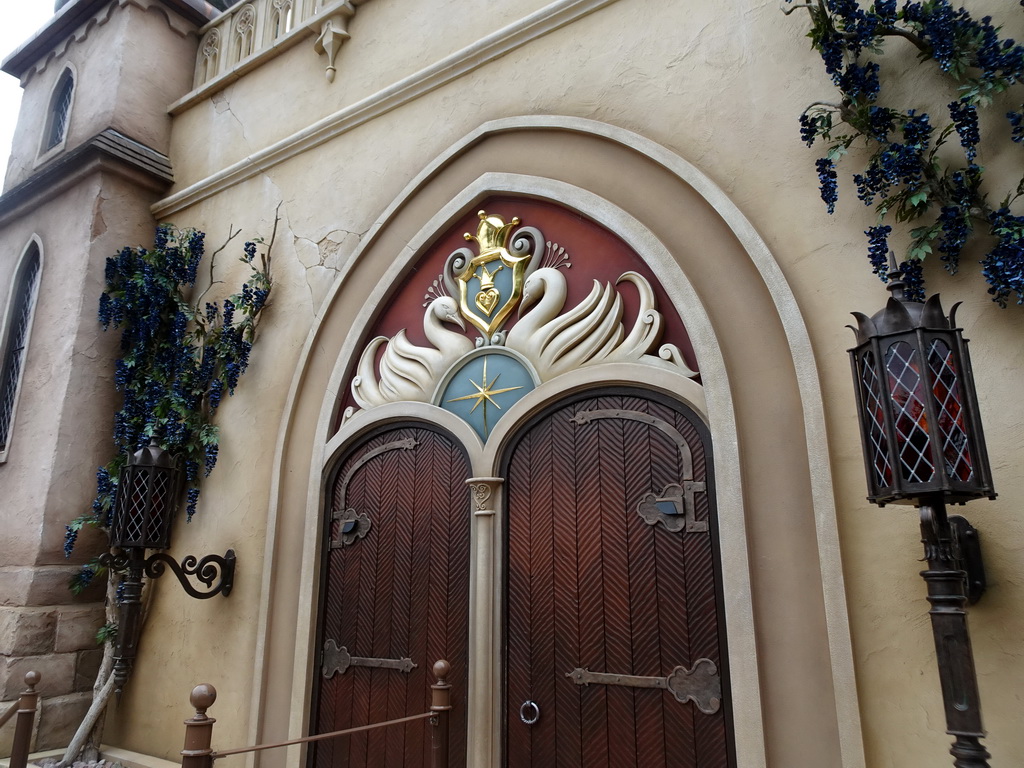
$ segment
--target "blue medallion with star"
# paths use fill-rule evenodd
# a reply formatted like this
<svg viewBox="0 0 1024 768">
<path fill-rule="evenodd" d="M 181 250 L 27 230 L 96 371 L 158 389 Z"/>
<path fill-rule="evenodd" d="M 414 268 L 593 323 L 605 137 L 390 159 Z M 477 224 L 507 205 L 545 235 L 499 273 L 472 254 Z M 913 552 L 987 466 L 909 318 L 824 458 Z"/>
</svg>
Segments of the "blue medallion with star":
<svg viewBox="0 0 1024 768">
<path fill-rule="evenodd" d="M 438 405 L 460 417 L 472 426 L 485 443 L 497 422 L 508 409 L 536 386 L 535 379 L 527 367 L 514 357 L 506 353 L 494 351 L 470 359 L 453 376 L 442 394 Z"/>
</svg>

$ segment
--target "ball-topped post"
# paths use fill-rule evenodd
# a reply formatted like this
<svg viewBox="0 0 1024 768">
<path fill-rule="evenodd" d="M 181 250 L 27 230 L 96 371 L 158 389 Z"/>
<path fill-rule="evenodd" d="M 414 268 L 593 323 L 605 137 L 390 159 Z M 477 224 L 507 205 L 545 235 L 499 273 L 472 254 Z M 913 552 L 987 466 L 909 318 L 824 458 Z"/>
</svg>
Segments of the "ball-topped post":
<svg viewBox="0 0 1024 768">
<path fill-rule="evenodd" d="M 194 687 L 190 695 L 190 702 L 195 710 L 194 716 L 184 722 L 186 729 L 184 747 L 180 753 L 182 757 L 181 768 L 212 768 L 213 762 L 211 745 L 213 725 L 217 720 L 208 716 L 205 712 L 216 702 L 217 692 L 214 686 L 209 684 L 200 684 Z"/>
<path fill-rule="evenodd" d="M 431 686 L 432 692 L 432 702 L 429 710 L 434 714 L 431 720 L 432 730 L 431 768 L 448 768 L 449 716 L 451 708 L 451 685 L 446 681 L 451 671 L 451 664 L 446 660 L 440 659 L 433 666 L 433 672 L 437 682 Z"/>
<path fill-rule="evenodd" d="M 24 680 L 27 687 L 20 695 L 16 715 L 14 735 L 11 748 L 9 765 L 13 768 L 26 768 L 39 695 L 35 688 L 42 678 L 38 671 L 30 671 L 25 674 Z"/>
<path fill-rule="evenodd" d="M 207 720 L 206 711 L 216 700 L 217 696 L 217 692 L 214 686 L 205 683 L 195 686 L 190 695 L 190 702 L 197 711 L 193 719 Z"/>
<path fill-rule="evenodd" d="M 445 679 L 450 672 L 451 666 L 449 662 L 443 659 L 437 661 L 433 666 L 433 671 L 438 685 L 443 685 L 447 683 Z"/>
</svg>

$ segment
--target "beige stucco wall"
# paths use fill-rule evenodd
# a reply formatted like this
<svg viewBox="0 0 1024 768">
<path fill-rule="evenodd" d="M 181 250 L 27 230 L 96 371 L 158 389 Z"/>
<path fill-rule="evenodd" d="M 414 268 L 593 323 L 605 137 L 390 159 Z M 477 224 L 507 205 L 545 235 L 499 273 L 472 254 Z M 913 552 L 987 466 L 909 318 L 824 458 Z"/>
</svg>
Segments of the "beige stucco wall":
<svg viewBox="0 0 1024 768">
<path fill-rule="evenodd" d="M 277 667 L 264 689 L 262 663 L 268 649 L 292 646 L 309 629 L 279 622 L 264 630 L 268 612 L 301 609 L 268 603 L 269 593 L 313 600 L 300 586 L 301 538 L 277 528 L 307 524 L 306 511 L 277 506 L 305 498 L 303 475 L 290 472 L 313 463 L 315 425 L 323 402 L 287 401 L 307 381 L 324 381 L 334 361 L 317 358 L 316 344 L 337 351 L 346 326 L 336 319 L 303 355 L 312 327 L 328 311 L 327 290 L 375 222 L 415 175 L 453 144 L 492 118 L 550 114 L 587 118 L 634 132 L 694 164 L 747 216 L 787 280 L 814 350 L 797 349 L 805 369 L 817 372 L 822 402 L 801 405 L 823 409 L 829 453 L 801 458 L 804 424 L 794 403 L 794 361 L 758 353 L 766 323 L 779 346 L 778 314 L 757 273 L 737 257 L 725 273 L 712 258 L 735 245 L 710 213 L 687 244 L 688 276 L 703 283 L 707 307 L 748 305 L 735 316 L 711 313 L 730 345 L 725 351 L 738 393 L 737 416 L 753 471 L 744 478 L 755 584 L 762 694 L 769 705 L 768 765 L 798 765 L 800 746 L 820 736 L 823 765 L 838 765 L 834 732 L 788 733 L 789 723 L 822 700 L 822 692 L 794 686 L 786 671 L 827 676 L 827 659 L 799 653 L 802 633 L 824 638 L 823 591 L 797 582 L 842 569 L 857 689 L 837 689 L 836 698 L 858 696 L 866 764 L 874 768 L 921 768 L 950 760 L 920 571 L 917 520 L 913 511 L 867 505 L 846 352 L 851 340 L 848 311 L 880 308 L 885 291 L 868 273 L 862 231 L 872 220 L 844 181 L 839 212 L 830 218 L 818 198 L 812 153 L 799 142 L 796 117 L 811 101 L 835 95 L 805 37 L 806 20 L 782 15 L 774 2 L 678 3 L 619 0 L 516 46 L 467 52 L 465 76 L 448 83 L 443 71 L 382 113 L 278 164 L 258 153 L 312 124 L 350 108 L 542 4 L 453 2 L 440 9 L 375 0 L 360 7 L 340 56 L 336 83 L 328 86 L 311 41 L 291 49 L 212 98 L 175 116 L 170 146 L 177 182 L 158 216 L 206 230 L 211 247 L 225 238 L 230 223 L 248 235 L 269 235 L 277 203 L 282 217 L 274 250 L 275 291 L 248 374 L 217 416 L 223 430 L 221 457 L 191 526 L 179 525 L 174 554 L 201 554 L 233 547 L 240 557 L 235 591 L 227 601 L 191 602 L 171 583 L 160 583 L 132 685 L 108 724 L 107 741 L 165 757 L 179 750 L 188 691 L 199 680 L 217 684 L 217 745 L 234 746 L 262 733 L 261 713 L 269 708 L 300 725 L 287 668 Z M 998 310 L 966 259 L 963 277 L 933 275 L 930 288 L 965 304 L 958 313 L 970 336 L 999 500 L 975 502 L 967 512 L 983 533 L 991 590 L 970 616 L 993 763 L 1007 764 L 1024 751 L 1024 737 L 1017 724 L 1024 670 L 1021 578 L 1019 434 L 1022 416 L 1016 387 L 1023 355 L 1018 309 Z M 612 173 L 632 207 L 648 195 L 662 231 L 674 234 L 700 223 L 699 200 L 680 197 L 678 223 L 662 194 L 682 194 L 673 182 L 658 186 L 644 159 L 589 168 L 573 159 L 574 143 L 566 138 L 513 148 L 536 175 L 571 173 L 576 185 L 605 188 Z M 778 452 L 800 482 L 831 482 L 842 560 L 790 562 L 816 550 L 810 491 L 765 475 L 761 454 Z M 367 295 L 407 235 L 445 203 L 438 190 L 402 209 L 409 225 L 384 234 L 339 295 L 338 302 Z M 238 161 L 240 180 L 208 190 L 203 181 Z M 769 590 L 771 569 L 784 568 L 789 589 Z M 237 263 L 223 259 L 228 284 L 241 276 Z M 356 317 L 356 309 L 334 306 L 335 317 Z M 788 493 L 799 499 L 801 509 L 786 513 Z M 760 384 L 767 396 L 758 403 L 750 393 Z M 185 206 L 172 195 L 191 188 Z M 773 402 L 775 385 L 790 399 Z M 825 729 L 828 712 L 811 717 Z M 996 154 L 986 164 L 1014 163 Z"/>
</svg>

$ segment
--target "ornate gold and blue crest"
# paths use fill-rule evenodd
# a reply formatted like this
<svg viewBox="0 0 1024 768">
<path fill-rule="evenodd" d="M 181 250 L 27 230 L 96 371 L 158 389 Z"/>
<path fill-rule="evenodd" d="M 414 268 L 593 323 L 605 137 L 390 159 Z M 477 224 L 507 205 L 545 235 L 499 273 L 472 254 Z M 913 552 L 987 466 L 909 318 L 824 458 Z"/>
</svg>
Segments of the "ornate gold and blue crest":
<svg viewBox="0 0 1024 768">
<path fill-rule="evenodd" d="M 502 325 L 521 299 L 527 268 L 533 254 L 528 249 L 518 253 L 508 247 L 513 229 L 521 222 L 516 216 L 507 224 L 501 216 L 479 211 L 478 216 L 480 220 L 476 235 L 464 233 L 465 240 L 476 241 L 480 252 L 474 256 L 466 249 L 456 250 L 457 257 L 449 261 L 447 278 L 454 280 L 461 314 L 489 340 Z"/>
</svg>

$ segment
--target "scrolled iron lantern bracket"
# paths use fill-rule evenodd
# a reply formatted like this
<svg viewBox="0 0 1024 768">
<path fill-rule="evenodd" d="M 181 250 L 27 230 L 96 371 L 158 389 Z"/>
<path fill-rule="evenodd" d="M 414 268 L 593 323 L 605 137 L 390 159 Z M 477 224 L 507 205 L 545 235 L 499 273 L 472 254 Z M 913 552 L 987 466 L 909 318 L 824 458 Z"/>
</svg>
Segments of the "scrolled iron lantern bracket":
<svg viewBox="0 0 1024 768">
<path fill-rule="evenodd" d="M 225 555 L 210 554 L 200 558 L 189 554 L 179 562 L 161 551 L 170 547 L 171 525 L 180 494 L 181 480 L 177 462 L 154 440 L 130 456 L 120 475 L 111 526 L 110 543 L 113 550 L 99 557 L 101 564 L 123 574 L 120 596 L 120 621 L 117 635 L 113 675 L 116 691 L 120 693 L 128 679 L 134 662 L 141 624 L 142 580 L 144 575 L 154 580 L 170 569 L 187 594 L 198 599 L 206 599 L 219 594 L 227 597 L 232 590 L 236 559 L 234 549 L 228 549 Z M 203 588 L 194 587 L 190 579 L 195 579 Z M 147 559 L 146 550 L 156 550 Z"/>
<path fill-rule="evenodd" d="M 183 558 L 181 564 L 168 555 L 158 552 L 153 554 L 146 560 L 144 572 L 149 578 L 157 578 L 163 574 L 165 567 L 169 568 L 189 596 L 199 599 L 206 599 L 220 594 L 225 597 L 229 596 L 233 586 L 235 559 L 234 550 L 229 549 L 224 556 L 213 554 L 198 559 L 191 554 Z M 192 575 L 207 588 L 203 591 L 193 587 L 189 579 Z"/>
<path fill-rule="evenodd" d="M 956 738 L 950 750 L 956 768 L 988 768 L 989 754 L 979 740 L 984 737 L 976 672 L 967 623 L 966 605 L 979 601 L 986 583 L 978 532 L 962 516 L 947 517 L 946 504 L 962 504 L 977 498 L 995 498 L 967 344 L 955 319 L 957 304 L 947 318 L 936 293 L 923 303 L 906 300 L 902 278 L 893 258 L 888 289 L 892 294 L 885 308 L 870 317 L 855 312 L 857 345 L 850 350 L 869 500 L 881 506 L 892 503 L 916 505 L 919 512 L 921 537 L 928 568 L 920 573 L 926 584 L 948 734 Z"/>
</svg>

